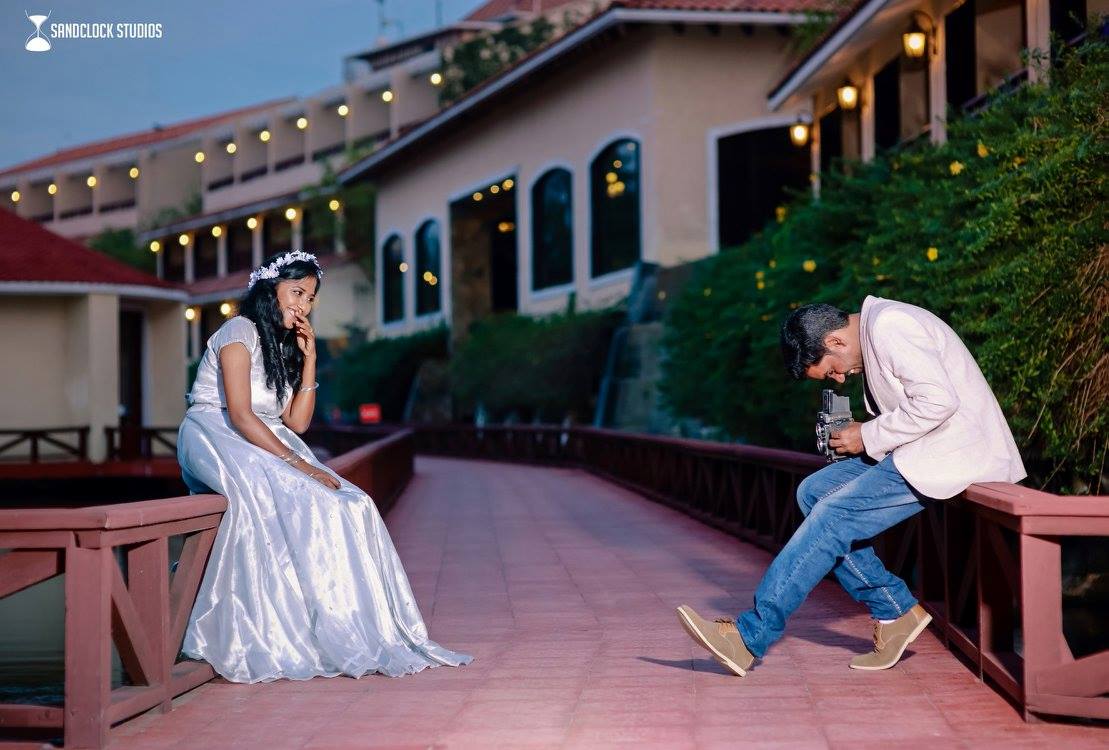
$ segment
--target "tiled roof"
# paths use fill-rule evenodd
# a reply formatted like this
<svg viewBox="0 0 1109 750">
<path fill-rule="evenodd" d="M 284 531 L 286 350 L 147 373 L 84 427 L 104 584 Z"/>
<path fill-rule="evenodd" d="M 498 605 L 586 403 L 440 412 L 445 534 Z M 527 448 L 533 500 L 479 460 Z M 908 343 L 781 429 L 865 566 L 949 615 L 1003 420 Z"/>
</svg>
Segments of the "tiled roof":
<svg viewBox="0 0 1109 750">
<path fill-rule="evenodd" d="M 547 13 L 558 8 L 582 0 L 489 0 L 467 15 L 464 20 L 469 21 L 493 21 L 517 13 Z"/>
<path fill-rule="evenodd" d="M 48 230 L 34 222 L 20 217 L 6 209 L 0 209 L 0 282 L 58 282 L 137 285 L 175 289 L 177 286 Z"/>
<path fill-rule="evenodd" d="M 52 155 L 41 157 L 15 165 L 0 171 L 0 177 L 18 172 L 24 172 L 107 154 L 116 151 L 131 149 L 173 139 L 214 125 L 258 112 L 290 100 L 285 98 L 228 111 L 171 125 L 155 127 L 148 130 L 59 150 Z"/>
<path fill-rule="evenodd" d="M 632 9 L 690 11 L 796 13 L 833 10 L 839 5 L 833 0 L 616 0 L 612 6 Z"/>
</svg>

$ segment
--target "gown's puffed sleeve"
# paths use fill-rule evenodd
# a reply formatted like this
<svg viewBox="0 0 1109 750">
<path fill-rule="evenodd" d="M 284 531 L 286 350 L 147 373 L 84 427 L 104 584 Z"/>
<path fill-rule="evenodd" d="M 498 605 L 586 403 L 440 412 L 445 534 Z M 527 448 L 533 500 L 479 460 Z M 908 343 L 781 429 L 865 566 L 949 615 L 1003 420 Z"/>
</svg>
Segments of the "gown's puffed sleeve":
<svg viewBox="0 0 1109 750">
<path fill-rule="evenodd" d="M 248 352 L 253 355 L 259 343 L 259 338 L 256 327 L 251 320 L 241 316 L 236 316 L 225 323 L 211 338 L 208 345 L 217 358 L 223 347 L 231 343 L 240 342 L 245 346 Z"/>
</svg>

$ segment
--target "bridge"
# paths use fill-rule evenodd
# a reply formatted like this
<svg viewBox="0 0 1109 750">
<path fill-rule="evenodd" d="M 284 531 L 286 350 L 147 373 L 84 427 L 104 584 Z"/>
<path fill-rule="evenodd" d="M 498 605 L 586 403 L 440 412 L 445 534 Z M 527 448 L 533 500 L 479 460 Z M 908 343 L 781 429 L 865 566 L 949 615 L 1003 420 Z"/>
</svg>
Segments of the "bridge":
<svg viewBox="0 0 1109 750">
<path fill-rule="evenodd" d="M 8 594 L 18 573 L 24 583 L 64 569 L 64 555 L 149 542 L 151 551 L 172 532 L 192 535 L 172 582 L 155 563 L 152 587 L 131 567 L 126 583 L 112 572 L 95 600 L 98 653 L 107 653 L 110 630 L 134 684 L 110 691 L 100 675 L 66 673 L 66 707 L 0 707 L 0 728 L 20 728 L 28 748 L 35 732 L 64 732 L 67 746 L 120 748 L 607 747 L 624 743 L 650 747 L 733 747 L 743 742 L 794 747 L 924 745 L 960 746 L 1105 747 L 1109 730 L 1087 720 L 1109 718 L 1109 650 L 1075 658 L 1062 638 L 1058 542 L 1061 534 L 1109 535 L 1109 498 L 1059 498 L 1009 485 L 978 485 L 952 503 L 939 505 L 878 541 L 887 563 L 908 574 L 936 621 L 891 671 L 867 674 L 846 668 L 851 656 L 870 649 L 868 616 L 831 579 L 822 583 L 791 621 L 785 637 L 744 680 L 728 675 L 679 628 L 673 608 L 685 602 L 706 613 L 736 613 L 747 605 L 772 553 L 799 520 L 791 492 L 815 465 L 812 457 L 785 452 L 582 429 L 519 427 L 406 429 L 371 443 L 357 430 L 316 433 L 315 442 L 339 454 L 330 465 L 378 498 L 434 640 L 475 656 L 469 667 L 435 669 L 398 679 L 375 676 L 237 686 L 214 678 L 205 664 L 176 661 L 182 621 L 191 599 L 219 496 L 160 501 L 126 517 L 117 508 L 83 520 L 85 528 L 64 531 L 37 517 L 0 510 L 0 544 L 25 554 L 19 569 L 0 556 L 0 595 Z"/>
</svg>

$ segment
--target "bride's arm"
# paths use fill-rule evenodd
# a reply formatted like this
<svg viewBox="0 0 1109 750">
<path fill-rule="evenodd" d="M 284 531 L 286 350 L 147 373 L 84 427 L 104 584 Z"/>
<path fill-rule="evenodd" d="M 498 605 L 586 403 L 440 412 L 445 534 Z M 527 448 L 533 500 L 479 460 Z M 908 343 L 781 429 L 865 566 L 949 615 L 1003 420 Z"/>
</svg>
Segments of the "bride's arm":
<svg viewBox="0 0 1109 750">
<path fill-rule="evenodd" d="M 250 355 L 245 346 L 229 344 L 220 350 L 219 356 L 230 422 L 251 443 L 280 457 L 286 456 L 291 451 L 251 409 Z M 338 486 L 333 478 L 307 461 L 301 459 L 290 463 L 305 474 L 319 473 L 321 482 L 327 480 L 330 486 Z"/>
</svg>

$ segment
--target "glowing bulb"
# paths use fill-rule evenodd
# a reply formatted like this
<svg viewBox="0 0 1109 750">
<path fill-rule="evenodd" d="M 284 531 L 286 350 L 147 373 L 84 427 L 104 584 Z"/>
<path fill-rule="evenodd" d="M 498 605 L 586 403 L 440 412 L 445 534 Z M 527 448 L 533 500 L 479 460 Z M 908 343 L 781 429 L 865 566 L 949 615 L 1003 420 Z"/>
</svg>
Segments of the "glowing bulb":
<svg viewBox="0 0 1109 750">
<path fill-rule="evenodd" d="M 790 127 L 790 138 L 792 143 L 796 146 L 801 147 L 807 144 L 809 139 L 810 129 L 808 123 L 799 121 Z"/>
<path fill-rule="evenodd" d="M 922 31 L 914 30 L 903 34 L 903 46 L 906 55 L 911 58 L 923 58 L 926 48 L 926 34 Z"/>
<path fill-rule="evenodd" d="M 234 142 L 230 142 L 225 145 L 226 152 L 230 155 L 234 155 L 237 150 L 237 146 Z"/>
<path fill-rule="evenodd" d="M 337 114 L 341 117 L 346 117 L 349 113 L 349 107 L 346 103 L 342 103 L 337 106 Z"/>
<path fill-rule="evenodd" d="M 268 129 L 264 129 L 259 132 L 259 137 L 262 142 L 269 142 L 271 138 L 271 134 Z"/>
<path fill-rule="evenodd" d="M 858 88 L 848 82 L 837 89 L 837 97 L 839 105 L 843 110 L 854 110 L 858 104 Z"/>
<path fill-rule="evenodd" d="M 11 194 L 11 201 L 14 203 L 18 203 L 21 197 L 19 190 L 14 190 Z"/>
<path fill-rule="evenodd" d="M 425 282 L 429 282 L 430 284 L 430 281 L 433 277 L 432 273 L 429 271 L 425 271 L 422 277 Z"/>
<path fill-rule="evenodd" d="M 619 176 L 614 172 L 606 172 L 605 178 L 607 183 L 611 184 L 617 182 Z"/>
<path fill-rule="evenodd" d="M 500 191 L 500 186 L 496 184 L 490 186 L 489 190 L 491 194 L 498 194 Z"/>
<path fill-rule="evenodd" d="M 90 175 L 86 180 L 87 187 L 94 188 L 97 183 L 97 179 L 94 175 Z"/>
<path fill-rule="evenodd" d="M 189 236 L 186 232 L 179 235 L 178 241 L 181 246 L 187 246 L 189 243 Z"/>
<path fill-rule="evenodd" d="M 205 158 L 205 155 L 203 151 L 197 151 L 194 156 L 194 160 L 199 164 L 204 162 Z"/>
<path fill-rule="evenodd" d="M 409 267 L 407 263 L 406 262 L 402 262 L 399 264 L 399 268 L 400 272 L 404 273 L 408 271 Z"/>
<path fill-rule="evenodd" d="M 623 164 L 621 160 L 618 159 L 613 161 L 613 167 L 617 169 L 622 168 Z"/>
<path fill-rule="evenodd" d="M 156 253 L 161 250 L 161 244 L 158 240 L 154 240 L 149 243 L 149 248 L 151 252 Z"/>
<path fill-rule="evenodd" d="M 306 129 L 308 125 L 308 121 L 306 117 L 300 116 L 296 121 L 296 127 L 301 130 Z"/>
<path fill-rule="evenodd" d="M 340 201 L 336 199 L 331 199 L 328 205 L 330 210 L 334 212 L 338 211 L 340 209 L 341 205 Z"/>
<path fill-rule="evenodd" d="M 481 192 L 476 192 L 472 194 L 473 201 L 477 202 L 482 200 L 484 196 Z"/>
<path fill-rule="evenodd" d="M 136 179 L 140 176 L 140 171 L 138 167 L 132 166 L 129 171 L 129 175 L 131 179 Z"/>
<path fill-rule="evenodd" d="M 255 217 L 251 217 L 247 219 L 246 224 L 248 228 L 252 230 L 257 228 L 258 224 L 258 219 Z"/>
<path fill-rule="evenodd" d="M 50 195 L 54 195 L 57 193 L 58 189 L 57 185 L 54 183 L 50 183 L 48 186 L 47 191 Z"/>
<path fill-rule="evenodd" d="M 218 225 L 211 227 L 211 232 L 212 236 L 217 238 L 222 235 L 222 227 Z"/>
<path fill-rule="evenodd" d="M 187 307 L 185 310 L 185 316 L 186 320 L 190 321 L 194 321 L 197 316 L 196 309 L 192 307 Z"/>
<path fill-rule="evenodd" d="M 297 216 L 297 210 L 294 208 L 288 208 L 285 212 L 285 218 L 292 222 Z"/>
<path fill-rule="evenodd" d="M 432 85 L 437 86 L 441 84 L 443 80 L 442 74 L 438 72 L 434 72 L 429 76 L 429 80 Z"/>
<path fill-rule="evenodd" d="M 229 316 L 232 310 L 231 303 L 225 302 L 220 305 L 220 311 L 225 317 Z"/>
<path fill-rule="evenodd" d="M 507 178 L 502 182 L 502 186 L 505 191 L 510 190 L 514 185 L 514 180 L 511 178 Z"/>
<path fill-rule="evenodd" d="M 385 89 L 381 94 L 381 99 L 386 103 L 391 103 L 394 99 L 394 93 L 389 89 Z"/>
</svg>

